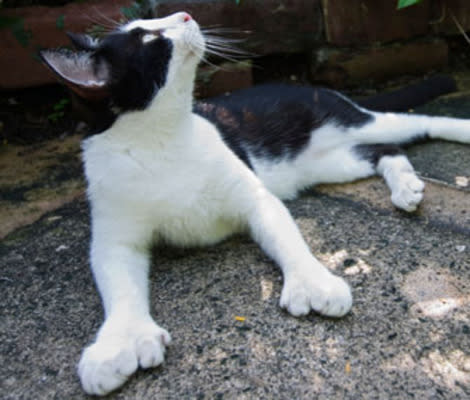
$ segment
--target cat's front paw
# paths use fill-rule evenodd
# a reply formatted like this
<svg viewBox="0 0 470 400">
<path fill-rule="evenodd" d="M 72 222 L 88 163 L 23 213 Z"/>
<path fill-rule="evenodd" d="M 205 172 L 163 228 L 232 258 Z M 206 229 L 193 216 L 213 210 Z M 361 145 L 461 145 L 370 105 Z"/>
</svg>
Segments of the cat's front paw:
<svg viewBox="0 0 470 400">
<path fill-rule="evenodd" d="M 400 175 L 399 180 L 394 188 L 393 187 L 391 198 L 392 202 L 395 206 L 408 212 L 412 212 L 416 210 L 423 197 L 423 194 L 425 186 L 424 182 L 419 179 L 414 172 L 405 172 Z"/>
<path fill-rule="evenodd" d="M 295 316 L 306 315 L 312 310 L 326 316 L 339 317 L 345 315 L 350 309 L 352 305 L 352 297 L 350 287 L 342 278 L 329 274 L 321 278 L 312 275 L 292 276 L 285 280 L 281 296 L 280 303 L 281 307 L 285 308 L 291 314 Z"/>
<path fill-rule="evenodd" d="M 146 368 L 157 366 L 164 361 L 165 347 L 171 340 L 169 333 L 151 321 L 141 324 L 134 324 L 127 329 L 116 332 L 105 331 L 98 335 L 98 339 L 84 350 L 78 367 L 78 372 L 83 388 L 88 394 L 99 395 L 105 395 L 122 385 L 139 367 Z"/>
</svg>

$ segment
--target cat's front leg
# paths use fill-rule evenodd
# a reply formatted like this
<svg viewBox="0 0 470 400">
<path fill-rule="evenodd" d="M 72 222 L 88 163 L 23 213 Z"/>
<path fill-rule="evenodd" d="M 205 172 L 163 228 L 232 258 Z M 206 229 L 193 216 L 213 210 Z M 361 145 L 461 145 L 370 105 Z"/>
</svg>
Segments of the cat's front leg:
<svg viewBox="0 0 470 400">
<path fill-rule="evenodd" d="M 144 368 L 154 367 L 162 363 L 164 359 L 165 347 L 171 340 L 167 331 L 156 324 L 150 315 L 148 301 L 148 276 L 149 259 L 148 252 L 142 247 L 142 243 L 136 243 L 109 239 L 113 234 L 109 231 L 106 238 L 94 233 L 91 255 L 92 270 L 102 299 L 105 311 L 105 320 L 96 337 L 94 343 L 84 349 L 78 368 L 79 376 L 84 389 L 88 394 L 104 395 L 122 385 L 139 367 Z"/>
<path fill-rule="evenodd" d="M 249 224 L 253 238 L 257 241 L 267 254 L 279 264 L 283 272 L 284 280 L 280 303 L 281 307 L 286 308 L 292 315 L 297 316 L 308 314 L 312 310 L 324 315 L 338 317 L 345 315 L 350 309 L 352 305 L 352 298 L 351 291 L 347 283 L 341 278 L 334 275 L 313 256 L 284 204 L 265 189 L 260 189 L 254 196 L 255 207 L 251 208 L 249 214 Z"/>
</svg>

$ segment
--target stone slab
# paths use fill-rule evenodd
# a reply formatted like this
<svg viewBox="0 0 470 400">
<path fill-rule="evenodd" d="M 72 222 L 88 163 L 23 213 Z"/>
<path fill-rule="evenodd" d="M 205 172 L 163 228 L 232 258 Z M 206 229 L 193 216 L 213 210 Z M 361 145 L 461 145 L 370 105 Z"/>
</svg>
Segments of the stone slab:
<svg viewBox="0 0 470 400">
<path fill-rule="evenodd" d="M 403 75 L 424 73 L 434 69 L 439 70 L 448 64 L 448 44 L 443 40 L 435 39 L 433 40 L 422 40 L 402 44 L 384 45 L 379 45 L 361 49 L 339 48 L 323 48 L 314 52 L 312 68 L 312 78 L 316 81 L 325 82 L 335 87 L 342 87 L 366 81 L 376 82 Z"/>
<path fill-rule="evenodd" d="M 140 372 L 109 398 L 122 400 L 159 398 L 166 399 L 292 399 L 349 400 L 361 398 L 407 399 L 418 398 L 454 399 L 465 398 L 470 380 L 468 349 L 470 345 L 469 235 L 428 223 L 426 218 L 410 217 L 394 211 L 390 212 L 341 195 L 316 193 L 289 203 L 289 207 L 310 247 L 322 262 L 349 281 L 353 289 L 355 304 L 351 313 L 339 320 L 310 315 L 303 318 L 293 318 L 279 308 L 278 304 L 282 283 L 278 269 L 247 237 L 239 237 L 209 248 L 181 250 L 165 248 L 156 252 L 151 278 L 151 310 L 158 322 L 171 332 L 173 339 L 162 367 Z M 76 367 L 82 347 L 92 340 L 102 318 L 101 304 L 88 269 L 89 216 L 86 202 L 76 201 L 8 237 L 0 246 L 1 276 L 0 373 L 4 400 L 85 399 L 76 375 Z"/>
<path fill-rule="evenodd" d="M 253 85 L 253 80 L 252 65 L 250 61 L 242 61 L 240 62 L 228 62 L 217 65 L 210 65 L 202 63 L 198 70 L 196 82 L 195 95 L 198 98 L 203 98 L 217 96 L 232 91 L 249 87 Z"/>
<path fill-rule="evenodd" d="M 164 364 L 158 368 L 139 372 L 121 389 L 106 398 L 118 400 L 149 399 L 290 399 L 350 400 L 374 398 L 387 399 L 466 399 L 470 385 L 470 269 L 469 192 L 449 184 L 429 182 L 424 202 L 418 213 L 408 214 L 392 208 L 385 183 L 378 179 L 370 179 L 355 184 L 322 186 L 287 204 L 312 252 L 332 270 L 350 282 L 355 300 L 352 312 L 342 319 L 323 318 L 313 313 L 301 319 L 292 317 L 278 307 L 282 281 L 278 269 L 247 236 L 239 236 L 218 245 L 199 249 L 158 248 L 154 252 L 150 294 L 152 315 L 174 336 Z M 0 335 L 0 396 L 6 400 L 87 399 L 79 385 L 76 368 L 82 348 L 93 339 L 103 317 L 100 301 L 88 265 L 90 232 L 88 204 L 81 198 L 47 214 L 33 224 L 15 231 L 0 242 L 0 288 L 2 293 Z M 446 159 L 447 167 L 454 174 L 468 174 L 469 146 L 458 145 L 461 156 Z M 419 145 L 420 160 L 413 160 L 432 174 L 437 150 Z M 449 113 L 465 117 L 466 102 L 447 103 Z"/>
</svg>

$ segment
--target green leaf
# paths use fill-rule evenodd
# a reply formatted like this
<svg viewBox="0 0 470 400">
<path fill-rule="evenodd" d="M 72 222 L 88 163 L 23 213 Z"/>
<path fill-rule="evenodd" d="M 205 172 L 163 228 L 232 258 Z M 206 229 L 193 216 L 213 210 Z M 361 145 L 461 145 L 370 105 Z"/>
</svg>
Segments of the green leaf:
<svg viewBox="0 0 470 400">
<path fill-rule="evenodd" d="M 121 12 L 124 16 L 126 19 L 131 20 L 139 18 L 141 15 L 142 10 L 140 4 L 139 6 L 138 2 L 134 2 L 128 7 L 121 7 Z"/>
<path fill-rule="evenodd" d="M 20 44 L 24 47 L 28 47 L 31 39 L 32 37 L 32 33 L 30 30 L 26 30 L 24 27 L 24 23 L 23 19 L 21 19 L 11 26 L 11 31 L 14 36 Z"/>
<path fill-rule="evenodd" d="M 0 29 L 9 29 L 21 46 L 26 47 L 28 46 L 32 37 L 32 31 L 24 29 L 24 18 L 19 17 L 0 16 Z"/>
<path fill-rule="evenodd" d="M 61 14 L 56 20 L 56 27 L 60 30 L 64 30 L 65 24 L 65 15 Z"/>
<path fill-rule="evenodd" d="M 416 4 L 420 2 L 422 0 L 398 0 L 398 3 L 397 8 L 400 9 L 408 7 Z"/>
<path fill-rule="evenodd" d="M 22 20 L 20 17 L 13 17 L 0 15 L 0 29 L 10 28 Z"/>
</svg>

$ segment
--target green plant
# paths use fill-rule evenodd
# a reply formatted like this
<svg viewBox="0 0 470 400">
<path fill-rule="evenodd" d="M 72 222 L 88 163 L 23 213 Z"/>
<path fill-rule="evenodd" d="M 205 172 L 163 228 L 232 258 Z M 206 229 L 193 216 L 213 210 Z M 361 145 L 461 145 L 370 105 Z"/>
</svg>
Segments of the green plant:
<svg viewBox="0 0 470 400">
<path fill-rule="evenodd" d="M 414 5 L 420 2 L 422 0 L 398 0 L 397 8 L 400 9 Z"/>
<path fill-rule="evenodd" d="M 47 116 L 48 120 L 53 123 L 57 123 L 60 119 L 64 117 L 65 113 L 65 110 L 70 101 L 66 98 L 64 98 L 60 100 L 53 106 L 53 111 Z"/>
<path fill-rule="evenodd" d="M 141 18 L 149 13 L 155 6 L 157 2 L 154 0 L 136 0 L 128 7 L 122 7 L 121 12 L 127 20 L 131 20 Z"/>
<path fill-rule="evenodd" d="M 56 25 L 57 29 L 62 30 L 64 30 L 65 24 L 65 15 L 61 14 L 56 20 Z"/>
<path fill-rule="evenodd" d="M 18 17 L 14 17 L 4 16 L 0 15 L 0 29 L 10 29 L 10 30 L 18 42 L 24 47 L 28 46 L 32 37 L 32 32 L 24 28 L 24 22 L 23 18 Z"/>
</svg>

